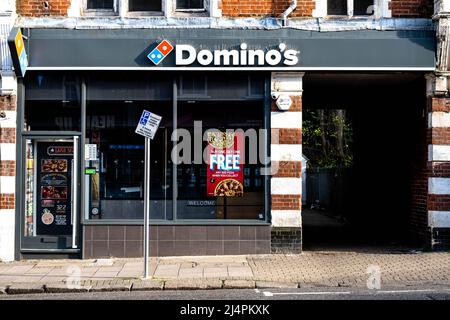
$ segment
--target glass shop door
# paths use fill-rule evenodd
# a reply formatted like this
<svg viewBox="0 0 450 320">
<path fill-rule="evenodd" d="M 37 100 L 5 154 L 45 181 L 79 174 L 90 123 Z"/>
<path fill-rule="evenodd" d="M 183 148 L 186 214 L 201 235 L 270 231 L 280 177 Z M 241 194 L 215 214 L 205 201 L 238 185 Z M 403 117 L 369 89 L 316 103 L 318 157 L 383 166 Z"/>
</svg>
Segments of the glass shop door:
<svg viewBox="0 0 450 320">
<path fill-rule="evenodd" d="M 79 211 L 79 136 L 47 137 L 24 137 L 24 144 L 24 205 L 23 209 L 21 251 L 59 251 L 78 252 Z"/>
</svg>

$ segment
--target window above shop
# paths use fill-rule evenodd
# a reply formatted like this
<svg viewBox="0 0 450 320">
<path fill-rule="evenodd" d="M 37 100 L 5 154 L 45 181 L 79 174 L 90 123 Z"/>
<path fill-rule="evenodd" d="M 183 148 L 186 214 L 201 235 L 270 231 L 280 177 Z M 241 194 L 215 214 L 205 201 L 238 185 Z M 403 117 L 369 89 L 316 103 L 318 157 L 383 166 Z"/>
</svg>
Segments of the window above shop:
<svg viewBox="0 0 450 320">
<path fill-rule="evenodd" d="M 114 0 L 87 0 L 87 9 L 91 9 L 95 10 L 100 9 L 105 9 L 112 10 L 114 7 Z"/>
<path fill-rule="evenodd" d="M 364 17 L 374 19 L 385 17 L 391 17 L 391 11 L 389 8 L 389 0 L 316 0 L 316 7 L 313 13 L 313 17 L 346 17 L 353 18 Z"/>
<path fill-rule="evenodd" d="M 368 16 L 374 14 L 374 0 L 327 0 L 327 15 L 335 15 L 356 16 Z"/>
<path fill-rule="evenodd" d="M 123 2 L 128 2 L 128 12 L 131 13 L 137 13 L 135 14 L 144 13 L 142 14 L 149 13 L 160 13 L 163 11 L 162 8 L 162 0 L 127 0 Z"/>
<path fill-rule="evenodd" d="M 84 13 L 88 15 L 110 15 L 115 13 L 116 12 L 117 4 L 116 4 L 118 0 L 84 0 Z"/>
<path fill-rule="evenodd" d="M 115 15 L 136 17 L 141 16 L 161 15 L 170 16 L 172 15 L 199 14 L 203 15 L 208 12 L 207 8 L 211 5 L 212 1 L 204 0 L 83 0 L 83 9 L 84 15 L 93 16 L 100 15 Z"/>
<path fill-rule="evenodd" d="M 159 0 L 147 1 L 149 0 L 129 0 L 129 6 L 128 10 L 131 11 L 161 11 L 161 1 Z"/>
<path fill-rule="evenodd" d="M 204 3 L 204 1 L 202 0 L 176 0 L 176 11 L 196 11 L 201 10 L 201 11 L 205 10 Z"/>
</svg>

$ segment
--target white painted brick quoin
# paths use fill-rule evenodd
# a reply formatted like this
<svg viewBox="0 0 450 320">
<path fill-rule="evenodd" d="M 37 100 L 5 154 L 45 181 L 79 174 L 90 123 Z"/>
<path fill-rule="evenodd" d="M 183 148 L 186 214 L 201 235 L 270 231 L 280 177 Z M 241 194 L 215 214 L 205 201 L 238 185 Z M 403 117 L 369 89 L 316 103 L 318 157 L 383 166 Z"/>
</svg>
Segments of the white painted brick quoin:
<svg viewBox="0 0 450 320">
<path fill-rule="evenodd" d="M 440 228 L 450 228 L 450 211 L 429 211 L 428 214 L 428 225 L 429 227 Z"/>
<path fill-rule="evenodd" d="M 302 159 L 302 145 L 300 144 L 271 144 L 271 160 L 274 161 L 301 161 Z"/>
<path fill-rule="evenodd" d="M 429 113 L 429 125 L 428 123 L 429 128 L 441 128 L 450 127 L 450 113 L 446 112 L 431 112 L 433 113 Z"/>
<path fill-rule="evenodd" d="M 2 143 L 1 142 L 0 147 L 1 160 L 5 161 L 9 160 L 13 160 L 13 162 L 16 158 L 16 145 L 13 143 Z"/>
<path fill-rule="evenodd" d="M 450 161 L 450 145 L 429 145 L 428 160 L 429 161 Z"/>
<path fill-rule="evenodd" d="M 15 177 L 13 176 L 0 176 L 0 193 L 4 193 L 8 194 L 15 193 Z"/>
<path fill-rule="evenodd" d="M 301 227 L 302 223 L 301 212 L 300 210 L 271 210 L 272 224 L 272 226 L 277 227 Z"/>
<path fill-rule="evenodd" d="M 272 129 L 283 128 L 293 128 L 298 129 L 302 128 L 302 112 L 271 112 L 271 127 Z"/>
<path fill-rule="evenodd" d="M 14 260 L 14 229 L 15 213 L 14 209 L 0 209 L 0 261 L 10 261 Z"/>
<path fill-rule="evenodd" d="M 274 176 L 271 180 L 271 194 L 276 195 L 301 195 L 301 178 L 274 178 Z"/>
<path fill-rule="evenodd" d="M 442 195 L 450 195 L 450 178 L 439 178 L 433 177 L 428 179 L 428 192 L 429 194 Z"/>
</svg>

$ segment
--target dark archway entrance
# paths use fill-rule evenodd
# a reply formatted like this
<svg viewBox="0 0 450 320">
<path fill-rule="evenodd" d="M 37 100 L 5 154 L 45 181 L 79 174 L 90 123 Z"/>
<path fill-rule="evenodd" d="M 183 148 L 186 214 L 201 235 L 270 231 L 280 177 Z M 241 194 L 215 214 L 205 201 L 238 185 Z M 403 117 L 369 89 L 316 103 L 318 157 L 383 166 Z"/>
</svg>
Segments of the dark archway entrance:
<svg viewBox="0 0 450 320">
<path fill-rule="evenodd" d="M 303 239 L 304 249 L 332 248 L 354 246 L 364 246 L 399 247 L 411 245 L 408 231 L 409 227 L 412 201 L 412 180 L 416 167 L 416 151 L 422 137 L 420 128 L 426 120 L 426 100 L 424 75 L 418 73 L 358 74 L 307 74 L 304 78 L 303 105 L 303 153 L 309 160 L 306 182 L 307 188 L 303 211 Z M 330 157 L 330 153 L 339 153 L 339 147 L 334 146 L 340 133 L 333 122 L 340 115 L 344 122 L 344 145 L 345 161 L 320 161 L 325 157 Z M 328 125 L 325 139 L 311 142 L 312 129 L 322 130 L 322 134 Z M 322 118 L 311 123 L 307 122 L 315 117 Z M 321 143 L 328 144 L 321 150 Z"/>
</svg>

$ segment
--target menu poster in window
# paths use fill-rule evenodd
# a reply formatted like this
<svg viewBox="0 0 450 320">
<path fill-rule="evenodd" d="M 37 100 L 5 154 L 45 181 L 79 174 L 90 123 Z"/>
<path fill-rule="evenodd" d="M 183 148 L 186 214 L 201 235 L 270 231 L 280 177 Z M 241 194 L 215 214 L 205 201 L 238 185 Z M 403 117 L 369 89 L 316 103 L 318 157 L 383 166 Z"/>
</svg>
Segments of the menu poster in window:
<svg viewBox="0 0 450 320">
<path fill-rule="evenodd" d="M 73 151 L 72 143 L 68 142 L 37 142 L 36 162 L 37 186 L 36 190 L 37 196 L 36 212 L 37 216 L 37 235 L 70 235 L 72 231 L 71 220 L 71 182 Z"/>
<path fill-rule="evenodd" d="M 239 132 L 228 132 L 212 131 L 207 133 L 208 144 L 207 149 L 207 196 L 214 197 L 243 197 L 243 176 L 244 168 L 242 156 L 243 156 L 243 140 Z"/>
</svg>

